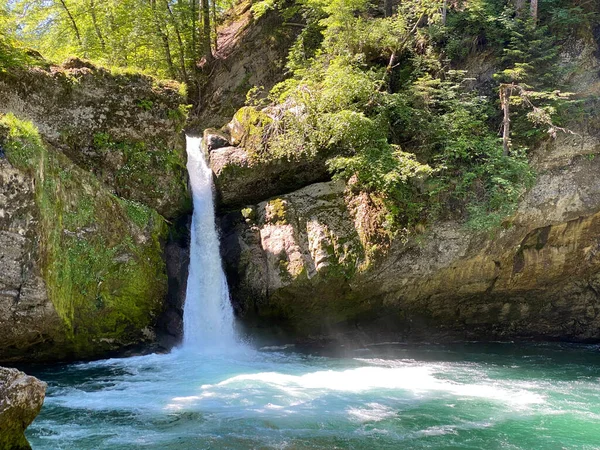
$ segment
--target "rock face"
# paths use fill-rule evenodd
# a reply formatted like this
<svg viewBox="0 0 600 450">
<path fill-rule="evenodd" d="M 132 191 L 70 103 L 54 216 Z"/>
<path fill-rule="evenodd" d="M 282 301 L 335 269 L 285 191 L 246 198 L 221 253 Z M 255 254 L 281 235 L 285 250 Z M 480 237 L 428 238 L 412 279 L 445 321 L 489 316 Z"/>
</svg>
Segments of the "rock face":
<svg viewBox="0 0 600 450">
<path fill-rule="evenodd" d="M 245 205 L 254 201 L 260 201 L 284 192 L 289 192 L 311 183 L 326 180 L 330 178 L 323 159 L 302 159 L 291 161 L 285 158 L 279 158 L 266 161 L 254 161 L 245 149 L 240 147 L 225 147 L 210 151 L 210 166 L 216 176 L 215 183 L 221 206 L 227 208 Z"/>
<path fill-rule="evenodd" d="M 422 235 L 404 239 L 397 238 L 384 244 L 372 238 L 380 213 L 368 197 L 336 182 L 314 184 L 222 216 L 223 254 L 236 310 L 249 327 L 277 329 L 301 339 L 415 340 L 484 339 L 556 339 L 600 342 L 600 186 L 596 181 L 599 169 L 600 125 L 597 115 L 598 102 L 593 97 L 585 102 L 582 122 L 573 121 L 569 127 L 578 134 L 564 134 L 535 150 L 531 160 L 538 173 L 537 182 L 522 200 L 517 212 L 491 235 L 466 228 L 464 224 L 453 222 L 434 223 Z M 588 47 L 576 49 L 583 73 L 572 81 L 583 97 L 599 91 L 598 62 Z M 217 156 L 214 166 L 218 186 L 227 178 Z M 244 161 L 231 155 L 240 150 L 222 149 L 230 161 Z"/>
<path fill-rule="evenodd" d="M 92 358 L 124 351 L 152 347 L 170 348 L 181 335 L 181 314 L 187 269 L 186 249 L 172 224 L 184 222 L 190 207 L 185 166 L 185 149 L 180 132 L 185 117 L 177 85 L 161 84 L 148 77 L 137 75 L 115 75 L 80 61 L 71 61 L 63 67 L 16 69 L 0 73 L 0 361 L 54 360 Z"/>
<path fill-rule="evenodd" d="M 31 121 L 38 129 L 44 140 L 60 150 L 80 167 L 93 173 L 119 196 L 148 205 L 165 217 L 173 218 L 190 209 L 186 183 L 184 136 L 181 132 L 186 116 L 185 100 L 179 92 L 177 83 L 160 83 L 152 78 L 136 74 L 132 75 L 112 74 L 106 70 L 78 60 L 69 60 L 62 66 L 50 66 L 46 68 L 13 69 L 0 73 L 0 113 L 12 113 L 22 119 Z"/>
<path fill-rule="evenodd" d="M 355 337 L 359 339 L 479 339 L 546 338 L 600 341 L 600 188 L 595 181 L 600 161 L 579 155 L 566 165 L 557 165 L 540 176 L 536 185 L 527 195 L 509 228 L 498 230 L 493 237 L 466 229 L 462 224 L 451 222 L 435 224 L 425 235 L 405 241 L 393 240 L 387 249 L 367 258 L 369 244 L 362 231 L 370 213 L 364 198 L 355 198 L 337 182 L 316 184 L 256 205 L 247 219 L 240 213 L 231 213 L 223 219 L 225 261 L 238 313 L 253 325 L 277 324 L 285 331 L 303 338 Z"/>
<path fill-rule="evenodd" d="M 35 198 L 33 180 L 21 171 L 15 168 L 4 157 L 0 159 L 0 327 L 0 347 L 3 353 L 25 351 L 39 342 L 42 336 L 54 335 L 53 330 L 60 328 L 60 320 L 47 295 L 45 283 L 35 263 L 38 256 L 36 232 L 38 214 L 35 205 Z"/>
<path fill-rule="evenodd" d="M 42 407 L 47 385 L 36 378 L 25 374 L 17 370 L 0 367 L 0 448 L 7 450 L 23 450 L 31 448 L 26 440 L 24 432 L 38 414 Z"/>
<path fill-rule="evenodd" d="M 225 18 L 218 32 L 218 49 L 215 63 L 206 69 L 206 81 L 203 85 L 199 94 L 198 108 L 199 114 L 192 120 L 202 129 L 208 127 L 221 126 L 228 121 L 235 111 L 245 103 L 248 90 L 254 86 L 263 87 L 266 94 L 272 86 L 285 77 L 284 65 L 289 50 L 301 28 L 296 26 L 282 26 L 289 18 L 284 18 L 279 8 L 273 8 L 257 19 L 251 9 L 253 2 L 246 0 L 238 3 L 231 9 L 230 16 Z M 302 18 L 294 18 L 293 21 L 302 21 Z"/>
<path fill-rule="evenodd" d="M 0 137 L 6 155 L 0 162 L 0 177 L 4 182 L 0 191 L 4 216 L 0 224 L 1 259 L 0 284 L 0 360 L 86 358 L 153 341 L 155 323 L 162 310 L 167 290 L 167 277 L 162 252 L 167 233 L 165 219 L 148 207 L 116 197 L 93 176 L 74 165 L 69 159 L 48 144 L 44 144 L 31 123 L 19 120 L 12 114 L 0 119 L 5 134 Z"/>
</svg>

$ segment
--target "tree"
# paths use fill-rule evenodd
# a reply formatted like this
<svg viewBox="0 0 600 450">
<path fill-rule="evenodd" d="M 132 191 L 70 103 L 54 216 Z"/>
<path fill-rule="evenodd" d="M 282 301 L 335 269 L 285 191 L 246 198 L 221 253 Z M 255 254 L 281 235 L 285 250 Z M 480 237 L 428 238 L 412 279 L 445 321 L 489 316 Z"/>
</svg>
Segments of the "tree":
<svg viewBox="0 0 600 450">
<path fill-rule="evenodd" d="M 200 56 L 205 58 L 207 62 L 211 62 L 214 58 L 212 51 L 211 44 L 211 17 L 210 0 L 201 0 L 201 12 L 202 34 L 201 45 L 202 53 Z"/>
<path fill-rule="evenodd" d="M 530 11 L 533 22 L 535 23 L 537 22 L 538 12 L 538 0 L 531 0 L 530 7 Z"/>
<path fill-rule="evenodd" d="M 83 43 L 81 38 L 81 34 L 78 27 L 76 22 L 70 10 L 67 6 L 65 0 L 59 0 L 60 4 L 66 13 L 72 25 L 73 30 L 75 34 L 80 48 L 83 50 Z"/>
<path fill-rule="evenodd" d="M 216 27 L 220 16 L 231 0 L 131 0 L 0 0 L 7 8 L 9 15 L 7 19 L 26 45 L 39 51 L 48 59 L 60 62 L 69 56 L 79 56 L 104 64 L 137 68 L 160 76 L 189 81 L 199 59 L 212 60 L 216 36 Z"/>
</svg>

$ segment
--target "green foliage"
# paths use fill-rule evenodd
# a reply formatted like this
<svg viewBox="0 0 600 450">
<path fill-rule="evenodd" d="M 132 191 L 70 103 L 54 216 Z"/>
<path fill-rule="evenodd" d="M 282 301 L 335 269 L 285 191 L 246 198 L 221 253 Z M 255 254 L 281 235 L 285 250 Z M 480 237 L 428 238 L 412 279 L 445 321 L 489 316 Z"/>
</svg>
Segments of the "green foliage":
<svg viewBox="0 0 600 450">
<path fill-rule="evenodd" d="M 275 87 L 270 94 L 271 105 L 263 110 L 273 119 L 259 130 L 260 138 L 253 142 L 262 158 L 330 158 L 329 167 L 336 176 L 352 180 L 352 187 L 381 195 L 388 213 L 387 224 L 391 229 L 400 229 L 434 219 L 447 218 L 463 219 L 476 228 L 487 229 L 498 225 L 513 212 L 517 202 L 534 179 L 525 147 L 533 145 L 542 137 L 537 127 L 557 120 L 556 115 L 567 96 L 558 92 L 557 39 L 550 30 L 560 20 L 566 20 L 563 13 L 547 14 L 546 2 L 541 2 L 539 24 L 524 17 L 519 19 L 506 3 L 483 0 L 448 2 L 449 10 L 446 24 L 442 23 L 441 2 L 425 0 L 402 1 L 391 18 L 371 14 L 371 5 L 365 0 L 303 0 L 300 4 L 308 25 L 290 51 L 288 64 L 293 76 Z M 461 60 L 479 50 L 494 55 L 501 65 L 496 83 L 517 82 L 526 87 L 527 95 L 513 121 L 516 143 L 510 156 L 503 155 L 502 143 L 497 133 L 500 115 L 497 93 L 488 87 L 485 93 L 475 91 L 467 73 L 449 69 L 446 57 Z"/>
<path fill-rule="evenodd" d="M 138 100 L 138 105 L 141 109 L 145 111 L 149 111 L 151 110 L 153 106 L 153 102 L 151 100 L 143 99 L 139 101 Z"/>
<path fill-rule="evenodd" d="M 64 323 L 70 339 L 71 350 L 83 355 L 102 339 L 118 339 L 125 342 L 139 338 L 139 331 L 152 324 L 154 315 L 159 311 L 166 284 L 166 274 L 160 245 L 166 236 L 166 223 L 156 212 L 142 205 L 118 199 L 107 191 L 94 177 L 79 169 L 60 153 L 46 148 L 33 125 L 8 114 L 0 119 L 0 124 L 8 131 L 4 145 L 9 162 L 28 173 L 35 179 L 35 199 L 39 214 L 42 270 L 50 298 Z M 96 136 L 97 142 L 107 142 L 106 136 Z"/>
<path fill-rule="evenodd" d="M 15 30 L 17 26 L 14 22 L 8 7 L 9 2 L 6 0 L 0 0 L 0 74 L 10 68 L 29 66 L 40 66 L 45 64 L 33 51 L 23 48 L 21 44 L 14 38 Z"/>
<path fill-rule="evenodd" d="M 277 5 L 277 0 L 260 0 L 252 5 L 251 9 L 255 19 L 258 19 L 264 15 L 267 11 L 275 9 Z"/>
<path fill-rule="evenodd" d="M 133 68 L 155 75 L 182 80 L 191 80 L 196 68 L 196 61 L 201 58 L 200 9 L 199 0 L 174 1 L 152 0 L 67 0 L 61 1 L 31 0 L 7 0 L 4 18 L 5 27 L 11 36 L 17 38 L 55 62 L 61 62 L 72 55 L 91 60 L 105 66 L 126 67 Z M 232 4 L 231 0 L 215 0 L 214 8 L 219 20 L 224 10 Z"/>
</svg>

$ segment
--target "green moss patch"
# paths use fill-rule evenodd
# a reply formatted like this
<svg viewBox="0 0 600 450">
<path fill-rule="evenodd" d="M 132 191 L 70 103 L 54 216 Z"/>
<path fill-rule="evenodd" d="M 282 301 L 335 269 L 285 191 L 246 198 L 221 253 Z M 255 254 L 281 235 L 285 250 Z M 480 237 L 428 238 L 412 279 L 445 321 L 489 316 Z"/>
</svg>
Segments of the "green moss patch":
<svg viewBox="0 0 600 450">
<path fill-rule="evenodd" d="M 137 201 L 147 205 L 154 205 L 159 206 L 162 212 L 170 216 L 181 211 L 190 210 L 190 200 L 187 192 L 185 160 L 183 152 L 179 149 L 157 141 L 154 142 L 152 147 L 142 141 L 124 140 L 115 139 L 109 133 L 95 133 L 93 140 L 93 148 L 95 153 L 105 161 L 113 161 L 114 166 L 100 174 L 103 179 L 109 179 L 111 185 L 115 186 L 115 191 L 119 196 Z M 96 165 L 102 167 L 102 164 Z"/>
</svg>

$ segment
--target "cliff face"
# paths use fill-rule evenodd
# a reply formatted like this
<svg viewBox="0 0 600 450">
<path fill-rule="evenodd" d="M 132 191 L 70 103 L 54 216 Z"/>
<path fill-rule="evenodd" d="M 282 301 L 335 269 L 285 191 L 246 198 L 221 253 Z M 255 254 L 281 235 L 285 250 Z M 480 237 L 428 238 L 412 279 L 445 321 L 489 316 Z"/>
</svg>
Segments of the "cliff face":
<svg viewBox="0 0 600 450">
<path fill-rule="evenodd" d="M 165 217 L 173 218 L 190 208 L 185 179 L 185 141 L 181 131 L 185 122 L 187 108 L 179 85 L 174 82 L 158 82 L 152 78 L 136 74 L 116 74 L 73 58 L 60 67 L 12 69 L 0 73 L 0 113 L 12 113 L 21 119 L 31 121 L 38 129 L 44 140 L 62 152 L 80 167 L 92 173 L 101 181 L 109 186 L 118 196 L 143 203 L 156 210 Z"/>
<path fill-rule="evenodd" d="M 187 185 L 184 127 L 191 105 L 186 105 L 186 89 L 175 82 L 161 81 L 135 73 L 111 71 L 74 58 L 57 67 L 39 59 L 37 67 L 15 67 L 0 71 L 0 361 L 20 361 L 94 358 L 130 350 L 169 349 L 181 338 L 189 256 L 188 215 L 192 207 Z M 215 63 L 200 72 L 202 89 L 191 88 L 197 106 L 192 124 L 220 124 L 242 104 L 251 85 L 270 87 L 282 78 L 283 59 L 299 29 L 281 26 L 284 20 L 278 11 L 269 11 L 260 18 L 254 18 L 250 2 L 239 2 L 219 30 L 219 45 Z"/>
<path fill-rule="evenodd" d="M 189 209 L 183 140 L 180 131 L 185 120 L 183 100 L 175 85 L 162 85 L 150 78 L 137 75 L 116 75 L 75 60 L 62 67 L 18 69 L 0 74 L 0 122 L 0 361 L 91 358 L 159 342 L 171 346 L 180 332 L 186 266 L 185 236 L 172 238 L 179 227 L 168 224 L 165 218 L 185 217 Z"/>
<path fill-rule="evenodd" d="M 254 86 L 264 88 L 263 95 L 285 77 L 285 62 L 289 48 L 302 28 L 297 26 L 284 26 L 284 22 L 289 22 L 289 17 L 285 20 L 279 8 L 270 9 L 258 18 L 252 11 L 252 1 L 244 0 L 236 4 L 224 18 L 224 22 L 219 28 L 217 34 L 217 48 L 214 62 L 203 66 L 200 75 L 199 86 L 193 94 L 196 107 L 190 124 L 191 128 L 203 129 L 208 127 L 221 126 L 244 104 L 248 90 Z"/>
<path fill-rule="evenodd" d="M 600 164 L 597 158 L 600 136 L 594 94 L 600 86 L 595 45 L 576 43 L 566 57 L 580 68 L 570 81 L 574 91 L 586 99 L 582 121 L 573 120 L 569 126 L 576 134 L 563 134 L 534 150 L 531 158 L 538 175 L 536 184 L 523 198 L 517 211 L 493 234 L 477 232 L 453 221 L 432 224 L 422 234 L 384 242 L 376 237 L 381 212 L 375 200 L 340 182 L 317 183 L 292 192 L 281 190 L 278 196 L 222 216 L 224 258 L 236 310 L 250 327 L 274 327 L 301 339 L 321 338 L 370 340 L 387 339 L 417 339 L 422 340 L 539 338 L 584 341 L 600 341 L 600 257 L 600 188 L 596 180 Z M 211 157 L 219 187 L 223 176 L 222 150 L 214 150 Z M 242 165 L 239 158 L 228 160 L 228 165 Z M 243 149 L 227 150 L 231 154 L 243 153 Z M 236 204 L 235 195 L 227 203 Z"/>
</svg>

